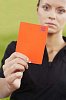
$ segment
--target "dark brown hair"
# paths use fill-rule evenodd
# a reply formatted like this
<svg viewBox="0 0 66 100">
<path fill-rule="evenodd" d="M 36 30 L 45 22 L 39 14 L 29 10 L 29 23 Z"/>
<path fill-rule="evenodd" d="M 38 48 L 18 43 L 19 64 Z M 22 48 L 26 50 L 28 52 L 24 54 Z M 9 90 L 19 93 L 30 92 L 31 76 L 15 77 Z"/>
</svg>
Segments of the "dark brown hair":
<svg viewBox="0 0 66 100">
<path fill-rule="evenodd" d="M 40 0 L 38 0 L 37 7 L 39 6 L 40 2 Z"/>
<path fill-rule="evenodd" d="M 38 0 L 37 6 L 37 10 L 38 12 L 39 3 L 40 5 L 40 0 Z"/>
</svg>

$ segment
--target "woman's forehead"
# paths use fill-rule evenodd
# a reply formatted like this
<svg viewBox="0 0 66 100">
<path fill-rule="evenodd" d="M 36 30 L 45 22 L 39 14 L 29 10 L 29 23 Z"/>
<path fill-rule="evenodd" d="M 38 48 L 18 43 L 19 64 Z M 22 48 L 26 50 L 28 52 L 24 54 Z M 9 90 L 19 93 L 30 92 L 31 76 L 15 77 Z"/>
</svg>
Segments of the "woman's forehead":
<svg viewBox="0 0 66 100">
<path fill-rule="evenodd" d="M 41 0 L 39 1 L 43 4 L 47 3 L 51 5 L 59 6 L 63 6 L 64 7 L 65 6 L 66 8 L 66 0 Z"/>
</svg>

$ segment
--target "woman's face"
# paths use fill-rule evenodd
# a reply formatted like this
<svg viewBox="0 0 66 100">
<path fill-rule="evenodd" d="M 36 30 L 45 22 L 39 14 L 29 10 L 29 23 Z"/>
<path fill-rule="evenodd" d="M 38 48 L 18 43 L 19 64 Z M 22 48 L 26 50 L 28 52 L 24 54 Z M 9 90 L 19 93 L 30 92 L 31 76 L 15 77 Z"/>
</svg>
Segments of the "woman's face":
<svg viewBox="0 0 66 100">
<path fill-rule="evenodd" d="M 60 32 L 63 28 L 66 22 L 66 0 L 40 0 L 40 3 L 38 7 L 38 14 L 39 20 L 42 25 L 48 25 L 49 29 L 49 31 L 48 29 L 49 33 L 56 33 Z"/>
</svg>

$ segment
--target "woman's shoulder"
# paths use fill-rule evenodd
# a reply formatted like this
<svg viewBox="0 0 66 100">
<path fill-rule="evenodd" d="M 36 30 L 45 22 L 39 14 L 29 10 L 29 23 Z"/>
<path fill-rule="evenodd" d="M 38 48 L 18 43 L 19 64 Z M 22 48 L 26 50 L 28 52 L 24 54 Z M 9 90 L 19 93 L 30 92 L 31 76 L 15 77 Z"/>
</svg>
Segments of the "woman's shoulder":
<svg viewBox="0 0 66 100">
<path fill-rule="evenodd" d="M 66 65 L 66 43 L 65 41 L 65 46 L 61 49 L 62 55 L 61 53 L 62 57 L 62 58 Z"/>
<path fill-rule="evenodd" d="M 7 47 L 14 46 L 16 46 L 17 41 L 11 41 L 8 45 Z"/>
<path fill-rule="evenodd" d="M 2 61 L 2 65 L 3 65 L 5 61 L 11 54 L 15 52 L 16 46 L 17 41 L 13 41 L 11 42 L 10 42 L 6 48 Z"/>
<path fill-rule="evenodd" d="M 6 49 L 9 49 L 10 47 L 10 51 L 12 49 L 13 50 L 14 49 L 15 51 L 17 41 L 13 41 L 9 43 Z"/>
<path fill-rule="evenodd" d="M 6 48 L 5 52 L 9 54 L 15 52 L 16 46 L 17 41 L 14 41 L 10 42 Z"/>
<path fill-rule="evenodd" d="M 66 43 L 66 36 L 62 36 L 63 39 Z"/>
</svg>

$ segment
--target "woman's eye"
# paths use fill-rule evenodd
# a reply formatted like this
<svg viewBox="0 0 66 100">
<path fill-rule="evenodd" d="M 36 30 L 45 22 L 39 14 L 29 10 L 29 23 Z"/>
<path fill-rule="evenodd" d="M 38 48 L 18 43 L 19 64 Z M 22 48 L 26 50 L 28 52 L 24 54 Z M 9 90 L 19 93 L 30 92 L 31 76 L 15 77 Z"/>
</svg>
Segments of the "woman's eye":
<svg viewBox="0 0 66 100">
<path fill-rule="evenodd" d="M 45 5 L 41 7 L 43 8 L 43 10 L 47 11 L 51 8 L 49 6 Z"/>
<path fill-rule="evenodd" d="M 56 11 L 60 14 L 62 14 L 66 12 L 64 9 L 60 9 Z"/>
</svg>

